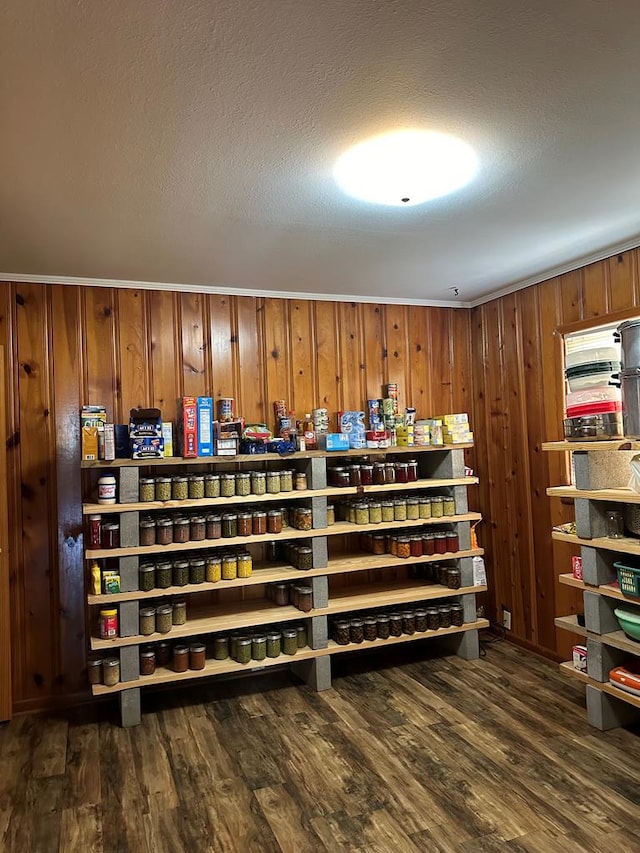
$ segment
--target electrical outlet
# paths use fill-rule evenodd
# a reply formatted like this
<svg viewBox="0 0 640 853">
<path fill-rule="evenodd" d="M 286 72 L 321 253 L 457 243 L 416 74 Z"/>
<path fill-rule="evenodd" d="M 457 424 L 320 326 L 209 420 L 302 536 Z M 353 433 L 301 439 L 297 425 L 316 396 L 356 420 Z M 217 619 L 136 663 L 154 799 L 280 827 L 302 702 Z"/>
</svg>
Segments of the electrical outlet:
<svg viewBox="0 0 640 853">
<path fill-rule="evenodd" d="M 502 625 L 505 630 L 511 630 L 512 622 L 512 615 L 510 611 L 503 607 L 502 614 Z"/>
</svg>

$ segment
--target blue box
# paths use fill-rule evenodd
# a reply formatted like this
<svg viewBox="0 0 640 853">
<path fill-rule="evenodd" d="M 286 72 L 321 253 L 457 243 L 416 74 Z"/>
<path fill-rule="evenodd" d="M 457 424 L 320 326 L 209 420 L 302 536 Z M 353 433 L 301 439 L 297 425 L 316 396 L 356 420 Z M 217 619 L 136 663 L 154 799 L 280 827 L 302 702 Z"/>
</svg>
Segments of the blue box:
<svg viewBox="0 0 640 853">
<path fill-rule="evenodd" d="M 197 398 L 197 453 L 198 457 L 209 457 L 214 455 L 213 432 L 213 401 L 211 397 L 202 396 Z"/>
<path fill-rule="evenodd" d="M 324 436 L 318 435 L 318 440 L 325 444 L 326 451 L 344 451 L 349 449 L 349 439 L 347 435 L 342 433 L 328 433 Z"/>
<path fill-rule="evenodd" d="M 162 458 L 164 454 L 164 441 L 162 437 L 142 436 L 144 437 L 135 437 L 130 439 L 130 450 L 131 458 L 135 459 L 154 458 Z"/>
</svg>

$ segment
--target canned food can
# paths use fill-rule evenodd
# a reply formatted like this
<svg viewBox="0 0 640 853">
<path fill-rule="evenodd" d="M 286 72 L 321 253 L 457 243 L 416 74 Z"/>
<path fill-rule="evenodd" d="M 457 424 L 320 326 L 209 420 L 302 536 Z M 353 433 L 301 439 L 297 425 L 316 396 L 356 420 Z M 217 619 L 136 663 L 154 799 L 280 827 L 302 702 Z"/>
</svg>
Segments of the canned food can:
<svg viewBox="0 0 640 853">
<path fill-rule="evenodd" d="M 218 420 L 222 422 L 228 422 L 233 420 L 234 416 L 234 398 L 226 398 L 224 397 L 217 400 Z"/>
</svg>

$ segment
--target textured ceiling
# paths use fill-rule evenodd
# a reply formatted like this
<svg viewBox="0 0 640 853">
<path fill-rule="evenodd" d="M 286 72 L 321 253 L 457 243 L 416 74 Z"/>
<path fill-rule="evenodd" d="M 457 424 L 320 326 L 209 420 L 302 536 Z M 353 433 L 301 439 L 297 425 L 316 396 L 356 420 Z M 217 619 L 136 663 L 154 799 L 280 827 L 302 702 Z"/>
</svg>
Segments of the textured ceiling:
<svg viewBox="0 0 640 853">
<path fill-rule="evenodd" d="M 260 291 L 332 294 L 357 298 L 452 301 L 470 301 L 611 247 L 631 242 L 640 234 L 640 50 L 640 3 L 633 0 L 307 0 L 5 0 L 0 6 L 0 273 L 149 281 Z M 414 208 L 377 208 L 344 197 L 331 178 L 334 161 L 349 145 L 369 136 L 401 127 L 419 127 L 455 134 L 473 146 L 481 163 L 476 181 L 451 196 Z"/>
</svg>

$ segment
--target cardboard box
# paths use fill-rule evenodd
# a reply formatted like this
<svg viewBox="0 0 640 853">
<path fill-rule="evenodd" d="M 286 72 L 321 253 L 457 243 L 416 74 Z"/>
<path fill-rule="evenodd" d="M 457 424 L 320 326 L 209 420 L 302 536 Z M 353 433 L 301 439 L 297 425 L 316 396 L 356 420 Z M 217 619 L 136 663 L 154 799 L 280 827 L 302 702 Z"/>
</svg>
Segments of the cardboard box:
<svg viewBox="0 0 640 853">
<path fill-rule="evenodd" d="M 238 447 L 238 437 L 233 437 L 229 438 L 215 438 L 215 455 L 222 456 L 233 456 L 237 455 Z"/>
<path fill-rule="evenodd" d="M 99 450 L 100 458 L 109 461 L 116 459 L 115 426 L 113 423 L 105 423 L 103 430 L 99 431 L 98 435 L 99 445 Z"/>
<path fill-rule="evenodd" d="M 200 457 L 208 457 L 214 455 L 213 435 L 213 401 L 211 397 L 201 396 L 197 398 L 197 455 Z"/>
<path fill-rule="evenodd" d="M 129 429 L 128 424 L 114 424 L 115 440 L 115 448 L 116 458 L 130 458 Z"/>
<path fill-rule="evenodd" d="M 154 408 L 136 408 L 130 410 L 130 415 L 129 432 L 130 438 L 155 437 L 162 438 L 162 422 L 160 409 Z"/>
<path fill-rule="evenodd" d="M 162 422 L 162 434 L 164 445 L 164 457 L 173 457 L 173 424 L 170 422 Z"/>
<path fill-rule="evenodd" d="M 132 459 L 155 458 L 162 458 L 164 455 L 163 437 L 142 437 L 130 439 L 130 451 Z"/>
<path fill-rule="evenodd" d="M 577 670 L 584 672 L 587 672 L 587 647 L 584 645 L 574 645 L 572 651 L 573 667 Z"/>
<path fill-rule="evenodd" d="M 326 433 L 328 434 L 318 435 L 318 442 L 320 449 L 323 449 L 327 451 L 344 451 L 349 449 L 349 436 L 343 433 Z"/>
<path fill-rule="evenodd" d="M 98 460 L 99 447 L 98 430 L 98 426 L 81 426 L 81 452 L 83 461 L 94 461 Z"/>
<path fill-rule="evenodd" d="M 177 437 L 177 452 L 184 458 L 196 458 L 198 454 L 197 421 L 197 399 L 194 397 L 183 397 L 178 400 Z"/>
<path fill-rule="evenodd" d="M 582 556 L 572 556 L 572 571 L 573 577 L 579 580 L 583 580 L 583 571 Z"/>
</svg>

